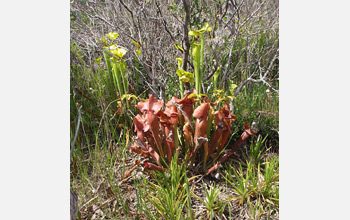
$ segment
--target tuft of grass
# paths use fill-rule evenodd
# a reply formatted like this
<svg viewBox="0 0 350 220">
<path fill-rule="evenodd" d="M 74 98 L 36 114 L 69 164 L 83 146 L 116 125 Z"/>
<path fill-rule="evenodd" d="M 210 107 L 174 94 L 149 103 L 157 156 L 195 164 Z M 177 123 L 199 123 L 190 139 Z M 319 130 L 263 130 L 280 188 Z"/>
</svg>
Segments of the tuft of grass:
<svg viewBox="0 0 350 220">
<path fill-rule="evenodd" d="M 271 204 L 273 203 L 278 206 L 279 204 L 279 157 L 273 157 L 269 159 L 266 159 L 265 161 L 263 175 L 264 184 L 261 188 L 261 194 L 266 201 Z"/>
<path fill-rule="evenodd" d="M 247 160 L 246 163 L 247 167 L 243 167 L 240 162 L 237 169 L 233 163 L 226 166 L 224 173 L 225 173 L 224 180 L 233 188 L 233 192 L 237 195 L 230 200 L 237 201 L 241 207 L 247 206 L 248 210 L 248 214 L 251 219 L 259 219 L 263 215 L 274 216 L 278 215 L 279 203 L 279 156 L 273 156 L 270 158 L 265 158 L 265 160 L 258 160 L 253 163 L 254 160 Z"/>
<path fill-rule="evenodd" d="M 243 156 L 245 160 L 250 162 L 251 164 L 252 162 L 252 166 L 259 165 L 262 161 L 263 158 L 267 151 L 267 149 L 262 148 L 263 145 L 268 135 L 265 136 L 265 138 L 262 138 L 259 134 L 255 142 L 253 141 L 253 137 L 251 138 L 252 140 L 249 147 L 249 151 L 248 155 L 244 153 Z"/>
<path fill-rule="evenodd" d="M 248 213 L 249 219 L 254 220 L 260 220 L 265 211 L 264 212 L 264 208 L 259 198 L 258 200 L 257 200 L 253 202 L 248 201 L 248 209 L 249 207 Z"/>
<path fill-rule="evenodd" d="M 204 183 L 203 182 L 206 197 L 203 199 L 193 193 L 194 196 L 204 204 L 207 210 L 208 217 L 211 219 L 214 219 L 215 215 L 216 214 L 220 216 L 221 216 L 224 210 L 227 203 L 227 201 L 220 201 L 219 195 L 221 190 L 221 188 L 216 186 L 215 183 L 209 186 L 209 190 L 206 188 Z"/>
<path fill-rule="evenodd" d="M 149 219 L 169 219 L 173 220 L 186 219 L 193 219 L 193 216 L 191 204 L 191 198 L 188 180 L 186 174 L 186 166 L 177 164 L 177 158 L 175 157 L 171 162 L 167 172 L 159 171 L 151 171 L 152 180 L 147 180 L 144 176 L 138 188 L 141 196 L 140 200 L 142 211 L 144 211 Z M 185 208 L 187 205 L 187 213 Z"/>
<path fill-rule="evenodd" d="M 234 188 L 233 192 L 237 195 L 235 199 L 239 200 L 239 205 L 241 205 L 245 203 L 255 194 L 257 194 L 257 188 L 256 186 L 257 180 L 255 177 L 255 172 L 253 172 L 254 168 L 249 161 L 248 163 L 247 161 L 247 169 L 248 170 L 244 171 L 241 164 L 239 164 L 239 168 L 235 169 L 234 167 L 229 165 L 225 171 L 225 174 L 224 179 Z"/>
</svg>

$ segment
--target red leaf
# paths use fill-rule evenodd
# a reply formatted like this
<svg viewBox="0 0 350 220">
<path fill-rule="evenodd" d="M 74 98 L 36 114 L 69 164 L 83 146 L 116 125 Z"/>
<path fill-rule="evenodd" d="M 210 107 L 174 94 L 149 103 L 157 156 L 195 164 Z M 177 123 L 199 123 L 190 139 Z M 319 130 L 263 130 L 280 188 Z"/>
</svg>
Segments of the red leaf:
<svg viewBox="0 0 350 220">
<path fill-rule="evenodd" d="M 145 114 L 150 111 L 154 114 L 156 114 L 160 111 L 164 104 L 163 100 L 158 100 L 151 94 L 149 94 L 149 99 L 145 102 L 139 102 L 137 105 L 137 106 L 142 113 Z"/>
<path fill-rule="evenodd" d="M 209 150 L 211 155 L 215 150 L 217 147 L 217 153 L 220 153 L 224 147 L 229 135 L 232 131 L 231 130 L 232 123 L 231 120 L 237 118 L 236 116 L 231 114 L 229 110 L 229 106 L 227 103 L 225 106 L 214 113 L 215 117 L 214 123 L 215 122 L 216 129 L 212 138 L 209 144 Z"/>
<path fill-rule="evenodd" d="M 145 164 L 145 168 L 143 169 L 148 170 L 159 170 L 157 171 L 168 170 L 165 168 L 163 168 L 154 164 L 150 163 L 149 164 L 146 160 Z"/>
<path fill-rule="evenodd" d="M 243 126 L 245 127 L 245 131 L 241 134 L 241 136 L 236 142 L 232 148 L 232 151 L 236 151 L 241 144 L 243 144 L 244 141 L 249 138 L 250 135 L 255 135 L 255 133 L 249 128 L 249 124 L 247 123 Z"/>
</svg>

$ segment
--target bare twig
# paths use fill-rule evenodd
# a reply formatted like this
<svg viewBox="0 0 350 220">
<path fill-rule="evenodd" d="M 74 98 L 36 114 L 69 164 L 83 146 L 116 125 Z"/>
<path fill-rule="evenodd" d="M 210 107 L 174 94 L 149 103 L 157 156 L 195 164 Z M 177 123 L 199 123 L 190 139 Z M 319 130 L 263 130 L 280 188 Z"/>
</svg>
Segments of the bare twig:
<svg viewBox="0 0 350 220">
<path fill-rule="evenodd" d="M 276 53 L 274 57 L 271 61 L 268 68 L 263 76 L 260 73 L 260 77 L 259 79 L 255 79 L 251 77 L 255 74 L 254 73 L 245 80 L 239 85 L 235 91 L 234 96 L 237 96 L 238 94 L 246 83 L 250 81 L 256 83 L 260 82 L 264 82 L 271 88 L 272 88 L 265 80 L 267 75 L 270 71 L 274 62 L 277 58 L 278 53 L 277 55 Z M 276 91 L 278 92 L 279 91 L 275 90 Z"/>
<path fill-rule="evenodd" d="M 188 25 L 190 18 L 190 13 L 189 6 L 187 0 L 183 0 L 183 5 L 185 9 L 185 20 L 183 26 L 183 35 L 184 49 L 183 58 L 182 69 L 186 71 L 187 71 L 187 65 L 189 54 L 190 45 L 188 35 Z M 189 90 L 190 88 L 190 84 L 188 83 L 184 83 L 185 87 Z"/>
<path fill-rule="evenodd" d="M 163 18 L 162 19 L 162 20 L 164 27 L 166 31 L 174 42 L 176 42 L 176 41 L 173 36 L 169 30 L 167 26 L 167 23 L 165 19 Z M 162 13 L 162 12 L 159 6 L 159 3 L 156 1 L 155 3 L 159 12 L 162 17 L 163 17 Z"/>
</svg>

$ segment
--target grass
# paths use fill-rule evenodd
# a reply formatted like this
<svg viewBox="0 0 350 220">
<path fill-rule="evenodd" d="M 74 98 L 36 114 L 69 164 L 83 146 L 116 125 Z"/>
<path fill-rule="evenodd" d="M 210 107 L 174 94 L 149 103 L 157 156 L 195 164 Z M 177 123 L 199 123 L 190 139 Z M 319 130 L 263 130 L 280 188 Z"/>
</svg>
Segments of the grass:
<svg viewBox="0 0 350 220">
<path fill-rule="evenodd" d="M 187 177 L 186 166 L 177 164 L 177 159 L 173 159 L 170 165 L 168 172 L 155 171 L 151 173 L 153 178 L 150 180 L 144 176 L 138 187 L 139 193 L 141 197 L 142 210 L 146 213 L 148 219 L 169 219 L 173 220 L 184 219 L 193 219 L 191 211 L 191 202 L 190 204 L 191 197 L 189 193 L 189 185 Z M 153 212 L 149 210 L 149 205 L 155 208 Z"/>
<path fill-rule="evenodd" d="M 227 201 L 221 201 L 220 198 L 220 194 L 221 188 L 216 186 L 215 183 L 209 186 L 209 189 L 207 189 L 207 188 L 204 183 L 203 183 L 205 191 L 205 198 L 203 199 L 200 197 L 194 194 L 195 197 L 203 203 L 206 208 L 207 212 L 207 217 L 211 219 L 214 219 L 215 215 L 221 216 L 224 210 L 227 203 Z"/>
</svg>

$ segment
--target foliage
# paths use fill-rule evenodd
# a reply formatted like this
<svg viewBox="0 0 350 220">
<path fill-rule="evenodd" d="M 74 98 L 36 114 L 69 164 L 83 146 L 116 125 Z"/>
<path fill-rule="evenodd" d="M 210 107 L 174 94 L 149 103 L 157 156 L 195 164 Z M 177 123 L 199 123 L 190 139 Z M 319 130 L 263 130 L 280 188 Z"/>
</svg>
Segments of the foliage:
<svg viewBox="0 0 350 220">
<path fill-rule="evenodd" d="M 227 201 L 220 201 L 219 194 L 221 190 L 221 188 L 216 186 L 217 185 L 213 184 L 209 186 L 209 191 L 205 186 L 205 193 L 206 197 L 203 199 L 202 199 L 198 196 L 194 194 L 194 196 L 202 202 L 205 206 L 207 210 L 208 216 L 213 220 L 216 212 L 218 215 L 222 215 L 223 212 L 225 208 Z"/>
<path fill-rule="evenodd" d="M 186 167 L 182 164 L 183 165 L 178 165 L 175 158 L 171 163 L 167 174 L 162 172 L 156 171 L 152 171 L 153 181 L 147 181 L 144 177 L 141 183 L 142 186 L 145 190 L 138 189 L 142 193 L 142 191 L 147 191 L 147 196 L 142 196 L 142 202 L 144 210 L 147 215 L 149 219 L 169 219 L 173 220 L 186 219 L 193 219 L 191 216 L 191 207 L 190 203 L 191 197 L 189 193 L 189 185 L 186 173 Z M 152 214 L 146 204 L 152 204 L 155 208 L 157 214 Z M 185 209 L 186 205 L 188 209 L 187 216 L 185 216 Z"/>
<path fill-rule="evenodd" d="M 235 1 L 235 5 L 230 1 L 189 1 L 189 33 L 183 33 L 183 19 L 186 12 L 181 1 L 169 1 L 161 4 L 157 1 L 97 1 L 93 3 L 85 1 L 72 1 L 71 6 L 71 137 L 75 134 L 78 110 L 82 111 L 81 124 L 72 158 L 71 175 L 71 185 L 77 192 L 79 199 L 79 214 L 82 219 L 91 219 L 98 207 L 103 211 L 107 219 L 195 219 L 196 214 L 194 199 L 198 199 L 205 207 L 209 217 L 224 215 L 232 219 L 243 218 L 244 209 L 249 218 L 256 219 L 278 215 L 279 198 L 278 151 L 278 79 L 279 75 L 278 62 L 278 4 L 274 1 L 254 1 L 248 5 L 243 1 Z M 224 174 L 224 180 L 215 179 L 208 189 L 204 188 L 205 196 L 195 193 L 195 177 L 186 177 L 197 172 L 198 166 L 207 172 L 201 177 L 208 181 L 208 175 L 218 170 L 217 174 Z M 220 172 L 222 166 L 235 152 L 240 165 L 229 161 Z M 186 69 L 182 69 L 183 56 L 188 48 L 189 56 Z M 223 193 L 228 193 L 233 189 L 235 196 L 225 200 L 220 200 Z M 187 82 L 196 89 L 191 95 L 184 86 Z M 189 36 L 191 42 L 190 47 L 186 48 L 183 35 Z M 260 127 L 259 135 L 255 136 L 255 123 Z M 250 152 L 246 154 L 235 151 L 239 148 Z M 164 100 L 170 100 L 170 106 L 164 106 Z M 137 107 L 142 114 L 134 115 Z M 244 141 L 250 143 L 246 149 L 243 145 Z M 152 104 L 162 106 L 156 110 Z M 199 117 L 200 109 L 206 113 Z M 134 128 L 137 137 L 132 138 Z M 238 212 L 235 203 L 240 203 Z M 212 166 L 206 171 L 206 165 Z"/>
<path fill-rule="evenodd" d="M 258 207 L 262 200 L 266 204 L 278 207 L 279 205 L 279 192 L 278 194 L 279 186 L 278 178 L 279 164 L 278 165 L 279 157 L 273 157 L 268 159 L 266 158 L 264 163 L 259 162 L 256 164 L 254 164 L 250 161 L 246 161 L 247 168 L 244 170 L 241 163 L 237 169 L 233 165 L 228 165 L 225 170 L 225 175 L 224 177 L 228 184 L 232 186 L 236 195 L 234 198 L 239 200 L 239 204 L 242 205 L 245 203 L 252 204 L 250 203 L 258 199 Z"/>
</svg>

